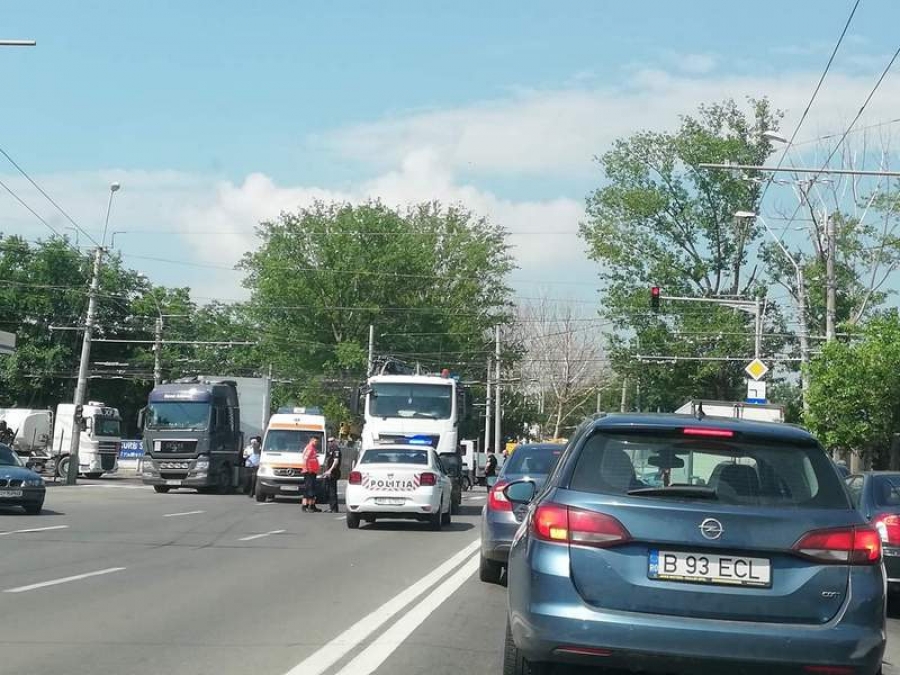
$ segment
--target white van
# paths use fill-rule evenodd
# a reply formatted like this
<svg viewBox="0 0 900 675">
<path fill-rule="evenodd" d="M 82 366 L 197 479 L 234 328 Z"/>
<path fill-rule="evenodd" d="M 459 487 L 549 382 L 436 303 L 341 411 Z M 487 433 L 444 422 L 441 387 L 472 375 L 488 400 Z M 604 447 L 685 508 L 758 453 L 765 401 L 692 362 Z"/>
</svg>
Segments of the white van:
<svg viewBox="0 0 900 675">
<path fill-rule="evenodd" d="M 301 497 L 304 480 L 302 476 L 304 469 L 301 453 L 314 436 L 319 439 L 319 455 L 320 465 L 324 465 L 324 457 L 326 449 L 326 419 L 318 408 L 294 408 L 280 410 L 270 418 L 265 432 L 256 483 L 256 499 L 260 502 L 280 496 Z"/>
</svg>

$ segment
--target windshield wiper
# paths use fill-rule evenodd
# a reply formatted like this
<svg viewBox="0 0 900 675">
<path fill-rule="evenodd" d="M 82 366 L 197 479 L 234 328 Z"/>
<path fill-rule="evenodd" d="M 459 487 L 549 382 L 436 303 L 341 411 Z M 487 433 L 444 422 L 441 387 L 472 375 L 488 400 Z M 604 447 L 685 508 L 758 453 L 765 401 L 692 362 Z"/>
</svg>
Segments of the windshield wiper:
<svg viewBox="0 0 900 675">
<path fill-rule="evenodd" d="M 714 488 L 702 486 L 676 485 L 665 487 L 648 487 L 631 489 L 626 494 L 634 496 L 667 497 L 679 497 L 709 499 L 717 500 L 718 496 Z"/>
</svg>

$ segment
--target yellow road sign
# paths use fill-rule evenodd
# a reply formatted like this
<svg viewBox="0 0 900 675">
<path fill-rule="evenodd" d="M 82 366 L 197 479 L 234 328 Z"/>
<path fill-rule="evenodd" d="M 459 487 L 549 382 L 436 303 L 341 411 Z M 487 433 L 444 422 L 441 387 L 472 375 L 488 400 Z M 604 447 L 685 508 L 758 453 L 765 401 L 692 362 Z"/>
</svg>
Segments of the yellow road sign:
<svg viewBox="0 0 900 675">
<path fill-rule="evenodd" d="M 759 380 L 768 373 L 769 369 L 760 359 L 754 359 L 745 367 L 745 371 L 752 379 L 757 381 Z"/>
</svg>

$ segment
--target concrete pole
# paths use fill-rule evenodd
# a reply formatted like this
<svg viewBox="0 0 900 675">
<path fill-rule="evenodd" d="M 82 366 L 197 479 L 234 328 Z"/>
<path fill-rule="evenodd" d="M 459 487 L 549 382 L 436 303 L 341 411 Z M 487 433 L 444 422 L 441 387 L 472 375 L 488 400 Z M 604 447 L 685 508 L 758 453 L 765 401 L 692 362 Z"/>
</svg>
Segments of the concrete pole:
<svg viewBox="0 0 900 675">
<path fill-rule="evenodd" d="M 79 467 L 80 421 L 77 411 L 79 407 L 83 406 L 86 393 L 87 379 L 90 358 L 92 333 L 95 317 L 97 295 L 99 288 L 101 265 L 103 250 L 99 245 L 95 251 L 87 312 L 76 388 L 73 402 L 75 407 L 69 453 L 69 460 L 66 482 L 70 486 L 76 483 Z"/>
<path fill-rule="evenodd" d="M 762 306 L 761 300 L 758 296 L 756 299 L 755 314 L 755 346 L 754 355 L 755 359 L 759 359 L 761 355 L 761 348 L 763 327 Z"/>
<path fill-rule="evenodd" d="M 491 373 L 492 360 L 488 358 L 486 371 L 487 375 L 486 390 L 485 424 L 484 439 L 484 451 L 486 453 L 490 445 L 491 435 L 492 402 Z"/>
<path fill-rule="evenodd" d="M 156 386 L 160 385 L 162 381 L 161 358 L 162 341 L 163 321 L 162 317 L 160 316 L 156 318 L 155 333 L 155 340 L 154 349 L 155 353 L 154 362 L 154 383 Z"/>
<path fill-rule="evenodd" d="M 495 438 L 494 449 L 495 453 L 501 452 L 502 438 L 502 430 L 501 432 L 502 416 L 501 387 L 501 357 L 500 334 L 500 328 L 498 324 L 495 328 L 495 413 L 494 418 L 495 430 L 494 434 Z"/>
<path fill-rule="evenodd" d="M 797 270 L 799 323 L 800 335 L 801 363 L 801 389 L 803 408 L 804 414 L 808 413 L 809 408 L 808 399 L 808 389 L 809 337 L 807 327 L 807 320 L 806 316 L 807 304 L 805 281 L 802 267 L 798 265 Z"/>
<path fill-rule="evenodd" d="M 828 252 L 826 262 L 826 275 L 827 285 L 826 308 L 826 339 L 829 343 L 835 339 L 836 295 L 835 258 L 836 250 L 836 225 L 834 217 L 828 217 L 826 223 L 827 242 Z"/>
<path fill-rule="evenodd" d="M 374 364 L 374 325 L 370 324 L 369 329 L 368 355 L 367 370 L 367 377 L 372 375 Z"/>
<path fill-rule="evenodd" d="M 628 377 L 623 377 L 621 397 L 620 408 L 620 412 L 626 412 L 627 404 L 627 397 Z"/>
</svg>

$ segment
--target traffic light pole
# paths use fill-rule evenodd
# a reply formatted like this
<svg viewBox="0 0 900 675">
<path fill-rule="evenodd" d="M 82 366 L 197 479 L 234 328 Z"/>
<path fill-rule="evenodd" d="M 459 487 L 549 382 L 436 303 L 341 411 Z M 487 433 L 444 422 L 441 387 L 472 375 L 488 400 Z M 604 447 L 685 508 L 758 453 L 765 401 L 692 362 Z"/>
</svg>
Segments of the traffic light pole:
<svg viewBox="0 0 900 675">
<path fill-rule="evenodd" d="M 707 303 L 730 307 L 753 315 L 755 319 L 755 339 L 754 358 L 760 358 L 762 345 L 763 319 L 762 304 L 760 299 L 748 300 L 678 296 L 665 296 L 656 291 L 652 291 L 651 300 L 651 305 L 654 311 L 658 311 L 658 300 L 693 302 Z"/>
<path fill-rule="evenodd" d="M 74 409 L 72 431 L 70 441 L 69 457 L 66 484 L 75 485 L 79 469 L 79 451 L 81 424 L 81 412 L 84 402 L 91 349 L 91 342 L 96 310 L 97 294 L 99 289 L 101 265 L 103 250 L 99 245 L 95 251 L 91 284 L 89 291 L 89 299 L 82 346 L 77 383 L 74 398 Z"/>
</svg>

